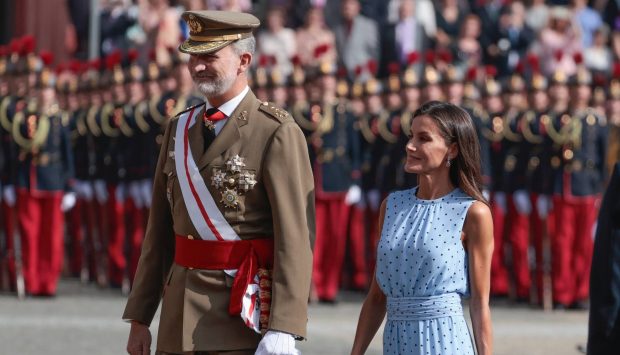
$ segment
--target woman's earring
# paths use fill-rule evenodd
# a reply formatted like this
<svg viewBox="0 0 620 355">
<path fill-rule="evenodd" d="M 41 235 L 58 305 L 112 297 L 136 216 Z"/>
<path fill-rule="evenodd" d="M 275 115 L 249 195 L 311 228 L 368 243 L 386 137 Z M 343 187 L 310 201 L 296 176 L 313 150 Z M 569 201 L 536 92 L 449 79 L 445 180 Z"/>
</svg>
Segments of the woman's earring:
<svg viewBox="0 0 620 355">
<path fill-rule="evenodd" d="M 448 167 L 448 169 L 451 165 L 450 159 L 448 159 L 446 163 L 446 167 Z"/>
</svg>

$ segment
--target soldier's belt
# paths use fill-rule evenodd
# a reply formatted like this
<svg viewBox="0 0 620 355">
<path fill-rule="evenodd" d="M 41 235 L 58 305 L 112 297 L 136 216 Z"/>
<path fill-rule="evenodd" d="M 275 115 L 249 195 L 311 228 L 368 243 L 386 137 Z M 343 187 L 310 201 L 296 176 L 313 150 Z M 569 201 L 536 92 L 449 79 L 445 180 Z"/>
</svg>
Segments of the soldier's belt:
<svg viewBox="0 0 620 355">
<path fill-rule="evenodd" d="M 239 315 L 242 308 L 242 300 L 246 289 L 260 269 L 271 269 L 273 265 L 274 244 L 272 238 L 265 238 L 235 241 L 221 241 L 199 240 L 190 239 L 184 236 L 176 235 L 175 252 L 175 263 L 188 268 L 214 270 L 223 270 L 238 269 L 232 286 L 229 307 L 229 315 Z"/>
</svg>

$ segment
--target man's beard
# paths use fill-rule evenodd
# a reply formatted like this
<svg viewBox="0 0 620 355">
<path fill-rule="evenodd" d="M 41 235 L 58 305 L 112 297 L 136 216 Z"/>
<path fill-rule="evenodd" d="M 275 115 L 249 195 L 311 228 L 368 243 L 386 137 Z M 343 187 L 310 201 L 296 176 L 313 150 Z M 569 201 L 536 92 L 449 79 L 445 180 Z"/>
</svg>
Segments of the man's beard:
<svg viewBox="0 0 620 355">
<path fill-rule="evenodd" d="M 236 79 L 234 75 L 228 76 L 219 76 L 212 79 L 208 79 L 194 78 L 194 81 L 197 86 L 199 91 L 206 97 L 210 97 L 219 96 L 223 94 L 230 89 Z"/>
</svg>

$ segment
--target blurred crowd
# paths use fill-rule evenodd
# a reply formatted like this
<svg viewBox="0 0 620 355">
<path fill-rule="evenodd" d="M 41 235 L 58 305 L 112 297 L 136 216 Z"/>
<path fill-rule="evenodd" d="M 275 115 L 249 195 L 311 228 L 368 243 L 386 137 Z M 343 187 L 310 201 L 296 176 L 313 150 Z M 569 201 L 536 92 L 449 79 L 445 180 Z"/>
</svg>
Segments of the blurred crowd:
<svg viewBox="0 0 620 355">
<path fill-rule="evenodd" d="M 88 36 L 88 7 L 82 1 L 67 1 L 75 29 L 71 49 L 75 60 L 56 64 L 52 52 L 38 51 L 34 37 L 26 36 L 0 47 L 0 114 L 2 210 L 0 281 L 5 289 L 23 288 L 28 295 L 54 296 L 60 272 L 105 286 L 129 290 L 139 255 L 150 204 L 150 191 L 163 131 L 169 119 L 188 107 L 202 103 L 184 63 L 188 60 L 175 49 L 188 32 L 179 17 L 183 10 L 211 9 L 255 12 L 261 19 L 250 87 L 262 101 L 272 101 L 289 112 L 306 135 L 315 177 L 317 215 L 312 299 L 336 303 L 340 288 L 365 289 L 373 276 L 379 205 L 389 192 L 414 186 L 417 179 L 402 170 L 412 113 L 426 100 L 445 100 L 461 106 L 471 114 L 479 134 L 485 194 L 493 210 L 495 242 L 491 286 L 492 296 L 561 309 L 587 307 L 592 242 L 599 199 L 611 166 L 620 156 L 620 18 L 617 2 L 557 1 L 331 1 L 187 1 L 143 0 L 137 2 L 102 0 L 100 58 L 87 58 Z"/>
</svg>

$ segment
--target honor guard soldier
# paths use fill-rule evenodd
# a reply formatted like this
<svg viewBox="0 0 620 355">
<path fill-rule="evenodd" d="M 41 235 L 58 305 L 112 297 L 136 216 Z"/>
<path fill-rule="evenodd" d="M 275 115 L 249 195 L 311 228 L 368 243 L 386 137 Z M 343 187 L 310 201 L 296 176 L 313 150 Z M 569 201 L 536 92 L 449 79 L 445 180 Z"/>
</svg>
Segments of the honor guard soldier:
<svg viewBox="0 0 620 355">
<path fill-rule="evenodd" d="M 503 174 L 504 162 L 502 145 L 504 124 L 503 117 L 505 109 L 502 97 L 502 90 L 500 85 L 494 78 L 497 70 L 493 67 L 486 67 L 485 72 L 485 78 L 482 88 L 483 104 L 484 108 L 481 119 L 482 123 L 481 130 L 484 139 L 488 141 L 489 147 L 489 163 L 491 175 L 490 194 L 490 199 L 494 228 L 494 247 L 491 272 L 491 295 L 495 297 L 507 296 L 509 289 L 508 273 L 505 264 L 504 245 L 505 241 L 504 234 L 504 222 L 506 211 L 506 197 L 501 188 L 502 184 L 501 178 Z"/>
<path fill-rule="evenodd" d="M 270 90 L 269 97 L 271 97 L 273 101 L 276 106 L 281 107 L 288 110 L 288 98 L 287 81 L 287 77 L 283 75 L 281 71 L 277 65 L 271 67 L 269 78 L 269 88 Z"/>
<path fill-rule="evenodd" d="M 526 171 L 529 155 L 529 149 L 523 144 L 524 140 L 522 126 L 523 116 L 524 111 L 527 106 L 526 85 L 520 70 L 508 77 L 505 85 L 507 101 L 507 107 L 503 119 L 503 138 L 502 142 L 503 170 L 500 190 L 506 194 L 507 207 L 503 233 L 511 247 L 512 272 L 514 276 L 516 298 L 517 302 L 529 303 L 531 282 L 529 267 L 529 218 L 532 208 L 529 194 L 526 190 Z"/>
<path fill-rule="evenodd" d="M 381 194 L 377 181 L 379 160 L 382 156 L 378 141 L 380 141 L 378 125 L 379 121 L 385 121 L 389 118 L 389 113 L 385 107 L 382 95 L 384 90 L 383 85 L 379 80 L 375 78 L 376 68 L 376 62 L 370 61 L 367 65 L 368 70 L 371 74 L 364 84 L 364 90 L 366 97 L 366 113 L 358 118 L 359 127 L 361 135 L 361 139 L 362 163 L 361 167 L 362 175 L 362 187 L 365 204 L 365 214 L 366 232 L 368 236 L 368 242 L 369 270 L 374 270 L 375 251 L 379 236 L 378 225 L 379 209 L 381 202 Z"/>
<path fill-rule="evenodd" d="M 412 52 L 407 55 L 407 66 L 403 73 L 401 95 L 402 93 L 403 109 L 400 119 L 400 128 L 401 132 L 397 146 L 402 148 L 406 145 L 409 139 L 413 113 L 420 107 L 421 103 L 420 77 L 419 72 L 420 72 L 419 55 L 417 52 Z M 402 159 L 395 168 L 396 178 L 396 186 L 400 189 L 406 189 L 417 185 L 417 175 L 405 172 L 404 167 L 406 159 L 406 153 L 403 149 L 402 155 Z"/>
<path fill-rule="evenodd" d="M 55 94 L 55 78 L 49 67 L 53 59 L 50 52 L 41 53 L 43 67 L 38 76 L 38 92 L 37 103 L 28 105 L 22 110 L 16 113 L 12 123 L 12 133 L 19 150 L 16 166 L 17 208 L 19 227 L 21 233 L 26 291 L 32 295 L 52 296 L 56 294 L 57 282 L 63 267 L 63 211 L 67 210 L 76 202 L 70 187 L 73 177 L 73 160 L 67 127 L 63 124 Z"/>
<path fill-rule="evenodd" d="M 287 105 L 292 111 L 295 107 L 305 105 L 302 103 L 307 103 L 307 99 L 308 101 L 305 85 L 305 71 L 302 65 L 301 66 L 301 61 L 298 55 L 296 55 L 290 60 L 293 65 L 293 69 L 291 74 L 288 80 L 288 97 L 289 101 Z"/>
<path fill-rule="evenodd" d="M 180 51 L 190 54 L 188 69 L 199 89 L 208 101 L 183 111 L 171 120 L 166 129 L 155 175 L 152 207 L 136 275 L 123 317 L 133 322 L 127 348 L 130 354 L 149 352 L 151 338 L 148 327 L 163 297 L 156 351 L 163 354 L 204 353 L 272 354 L 278 349 L 282 354 L 297 354 L 294 339 L 306 337 L 307 304 L 310 287 L 312 262 L 311 243 L 314 232 L 314 194 L 313 177 L 303 134 L 289 114 L 270 103 L 258 101 L 247 85 L 246 72 L 250 68 L 255 42 L 251 31 L 260 25 L 258 19 L 246 13 L 211 11 L 189 11 L 181 15 L 190 28 L 190 37 L 178 47 Z"/>
<path fill-rule="evenodd" d="M 608 140 L 609 144 L 607 158 L 607 166 L 610 172 L 616 162 L 620 160 L 620 62 L 614 63 L 613 75 L 608 86 L 608 111 L 609 135 Z"/>
<path fill-rule="evenodd" d="M 316 240 L 314 250 L 313 279 L 317 296 L 320 302 L 335 302 L 339 290 L 344 260 L 347 248 L 347 229 L 351 205 L 358 202 L 361 197 L 361 191 L 359 187 L 360 171 L 360 152 L 359 137 L 354 129 L 355 117 L 348 111 L 345 99 L 349 88 L 337 82 L 335 63 L 323 61 L 318 69 L 318 74 L 314 81 L 323 95 L 320 105 L 313 105 L 310 110 L 313 122 L 317 122 L 317 129 L 311 134 L 312 149 L 316 158 L 313 165 L 316 191 Z M 356 272 L 353 276 L 354 287 L 365 288 L 364 244 L 362 239 L 350 244 L 357 247 L 358 259 L 353 259 L 353 265 Z"/>
<path fill-rule="evenodd" d="M 400 78 L 401 70 L 399 63 L 391 63 L 388 67 L 389 75 L 385 81 L 386 92 L 384 93 L 387 109 L 389 114 L 377 123 L 380 140 L 378 144 L 383 147 L 377 147 L 380 151 L 381 156 L 379 160 L 379 165 L 377 169 L 377 184 L 383 200 L 391 192 L 404 188 L 404 173 L 403 163 L 406 158 L 406 153 L 403 148 L 404 144 L 401 144 L 408 130 L 403 130 L 402 124 L 403 108 L 403 100 L 401 92 L 403 86 Z"/>
<path fill-rule="evenodd" d="M 442 79 L 440 73 L 435 66 L 435 53 L 432 51 L 426 51 L 423 76 L 422 81 L 422 92 L 423 102 L 434 101 L 444 101 L 445 95 L 442 89 L 441 84 Z"/>
<path fill-rule="evenodd" d="M 464 90 L 464 74 L 462 70 L 458 67 L 452 64 L 448 64 L 442 75 L 444 90 L 448 102 L 458 106 L 462 106 L 463 102 Z"/>
<path fill-rule="evenodd" d="M 531 243 L 534 249 L 535 259 L 534 283 L 536 290 L 536 302 L 546 308 L 550 307 L 549 298 L 550 285 L 548 285 L 550 267 L 549 248 L 545 240 L 549 239 L 549 235 L 547 226 L 549 213 L 551 208 L 552 178 L 551 159 L 553 155 L 552 141 L 545 130 L 543 120 L 549 120 L 550 99 L 548 93 L 549 86 L 547 78 L 540 71 L 537 57 L 531 56 L 527 59 L 531 67 L 531 75 L 529 79 L 529 108 L 524 114 L 521 125 L 523 151 L 526 152 L 527 164 L 525 172 L 526 178 L 526 188 L 530 196 L 531 210 L 528 221 L 522 220 L 528 227 Z"/>
<path fill-rule="evenodd" d="M 556 222 L 556 229 L 552 244 L 552 252 L 554 280 L 553 294 L 554 302 L 558 308 L 567 307 L 581 309 L 585 309 L 587 305 L 594 227 L 597 213 L 596 203 L 600 196 L 607 174 L 606 170 L 607 130 L 606 118 L 600 116 L 590 107 L 592 78 L 590 73 L 584 66 L 580 66 L 571 81 L 571 115 L 560 119 L 560 131 L 565 133 L 561 135 L 560 166 L 556 171 L 554 187 L 554 203 Z"/>
</svg>

